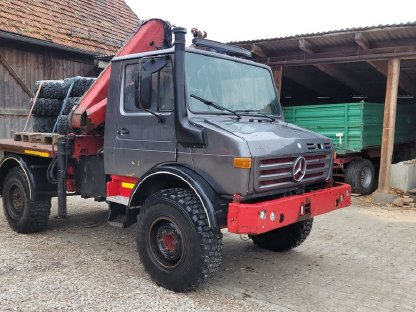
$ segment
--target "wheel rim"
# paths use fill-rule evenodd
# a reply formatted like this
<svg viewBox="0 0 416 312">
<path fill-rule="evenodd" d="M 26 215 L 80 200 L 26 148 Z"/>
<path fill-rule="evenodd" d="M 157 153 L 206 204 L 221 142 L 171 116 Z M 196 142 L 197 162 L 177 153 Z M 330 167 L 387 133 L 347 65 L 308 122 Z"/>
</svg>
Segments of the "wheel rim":
<svg viewBox="0 0 416 312">
<path fill-rule="evenodd" d="M 152 223 L 149 229 L 148 241 L 150 248 L 150 253 L 152 258 L 163 267 L 167 269 L 171 269 L 177 266 L 183 259 L 185 251 L 184 241 L 180 229 L 172 219 L 165 217 L 161 217 Z"/>
<path fill-rule="evenodd" d="M 25 199 L 23 193 L 21 189 L 18 185 L 12 185 L 12 186 L 9 190 L 9 201 L 8 210 L 10 215 L 13 219 L 17 219 L 22 215 L 24 208 L 25 203 Z"/>
<path fill-rule="evenodd" d="M 372 178 L 371 169 L 367 167 L 366 167 L 362 169 L 360 176 L 361 181 L 361 185 L 365 188 L 368 188 L 371 184 Z"/>
</svg>

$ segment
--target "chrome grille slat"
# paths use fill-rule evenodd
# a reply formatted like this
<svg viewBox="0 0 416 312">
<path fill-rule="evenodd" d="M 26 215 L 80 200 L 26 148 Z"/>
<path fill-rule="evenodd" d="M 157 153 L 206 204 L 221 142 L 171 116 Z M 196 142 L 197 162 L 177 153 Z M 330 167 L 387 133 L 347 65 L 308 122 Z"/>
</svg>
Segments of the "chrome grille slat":
<svg viewBox="0 0 416 312">
<path fill-rule="evenodd" d="M 268 174 L 264 175 L 260 175 L 260 181 L 265 181 L 269 180 L 285 178 L 290 177 L 291 179 L 292 175 L 292 173 L 291 171 L 286 173 Z"/>
<path fill-rule="evenodd" d="M 307 174 L 312 174 L 319 173 L 319 172 L 323 173 L 327 170 L 324 170 L 329 168 L 326 167 L 321 167 L 323 168 L 318 168 L 310 169 L 308 170 L 307 168 L 305 176 L 309 175 Z"/>
<path fill-rule="evenodd" d="M 306 163 L 308 165 L 323 163 L 327 163 L 327 159 L 325 158 L 321 158 L 323 159 L 310 159 L 308 160 L 307 158 Z"/>
<path fill-rule="evenodd" d="M 260 165 L 260 169 L 263 170 L 275 169 L 288 168 L 292 168 L 293 164 L 293 160 L 292 162 L 288 162 L 276 164 L 264 164 Z"/>
<path fill-rule="evenodd" d="M 292 180 L 292 170 L 295 160 L 300 156 L 304 156 L 306 159 L 306 171 L 305 176 L 300 183 L 302 185 L 315 182 L 316 181 L 321 181 L 326 178 L 331 166 L 330 167 L 331 154 L 324 150 L 327 148 L 331 148 L 331 144 L 322 144 L 325 149 L 317 149 L 315 154 L 306 153 L 306 154 L 277 157 L 261 158 L 256 161 L 256 168 L 255 189 L 262 191 L 295 186 L 300 184 Z"/>
</svg>

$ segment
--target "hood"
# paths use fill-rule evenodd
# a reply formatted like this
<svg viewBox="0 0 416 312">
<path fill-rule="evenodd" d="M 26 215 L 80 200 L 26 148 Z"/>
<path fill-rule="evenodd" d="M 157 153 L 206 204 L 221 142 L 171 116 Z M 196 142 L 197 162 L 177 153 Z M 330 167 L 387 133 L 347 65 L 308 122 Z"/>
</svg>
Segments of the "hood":
<svg viewBox="0 0 416 312">
<path fill-rule="evenodd" d="M 227 118 L 214 118 L 204 121 L 204 122 L 231 133 L 243 139 L 248 143 L 250 151 L 253 157 L 259 156 L 278 155 L 289 155 L 301 153 L 316 152 L 320 150 L 329 150 L 333 148 L 330 139 L 322 135 L 286 122 L 279 120 L 271 122 L 265 118 L 244 117 L 239 121 L 225 117 Z"/>
</svg>

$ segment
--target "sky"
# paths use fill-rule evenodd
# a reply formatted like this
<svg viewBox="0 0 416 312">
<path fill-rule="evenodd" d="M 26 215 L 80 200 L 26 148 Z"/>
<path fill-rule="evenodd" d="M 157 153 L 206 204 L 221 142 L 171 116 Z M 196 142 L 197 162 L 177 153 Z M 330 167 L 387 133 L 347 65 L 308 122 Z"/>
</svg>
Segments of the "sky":
<svg viewBox="0 0 416 312">
<path fill-rule="evenodd" d="M 125 0 L 130 6 L 140 19 L 161 18 L 168 21 L 174 25 L 187 28 L 189 33 L 191 28 L 195 27 L 208 33 L 208 39 L 226 42 L 270 38 L 342 29 L 347 28 L 396 23 L 416 22 L 416 0 L 331 0 L 297 0 L 280 1 L 276 0 L 262 1 L 209 0 L 203 1 L 170 1 L 166 0 L 148 1 Z M 188 35 L 187 40 L 191 40 L 191 35 Z"/>
</svg>

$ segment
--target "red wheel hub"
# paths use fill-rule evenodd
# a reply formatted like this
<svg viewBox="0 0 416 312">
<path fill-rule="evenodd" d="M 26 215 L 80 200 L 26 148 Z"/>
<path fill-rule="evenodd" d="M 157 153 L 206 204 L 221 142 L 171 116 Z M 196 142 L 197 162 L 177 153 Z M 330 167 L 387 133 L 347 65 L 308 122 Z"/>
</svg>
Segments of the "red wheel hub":
<svg viewBox="0 0 416 312">
<path fill-rule="evenodd" d="M 173 252 L 175 248 L 176 242 L 176 240 L 171 234 L 167 233 L 163 235 L 163 242 L 166 248 L 169 252 Z"/>
</svg>

